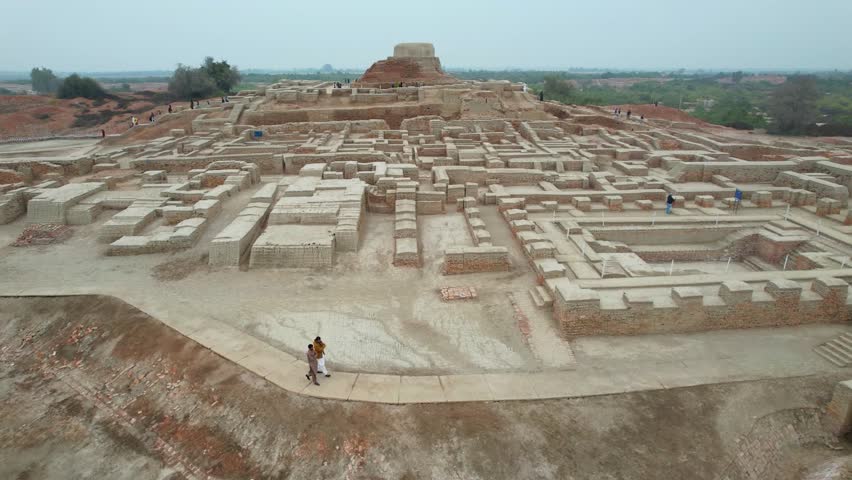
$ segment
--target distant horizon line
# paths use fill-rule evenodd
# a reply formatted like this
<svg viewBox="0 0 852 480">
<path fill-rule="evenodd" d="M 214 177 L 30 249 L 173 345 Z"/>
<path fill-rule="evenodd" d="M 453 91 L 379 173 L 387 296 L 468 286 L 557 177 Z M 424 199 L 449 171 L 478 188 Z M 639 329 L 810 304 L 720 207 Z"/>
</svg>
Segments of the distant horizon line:
<svg viewBox="0 0 852 480">
<path fill-rule="evenodd" d="M 785 67 L 771 68 L 767 67 L 733 68 L 708 67 L 692 68 L 680 67 L 676 68 L 632 67 L 582 67 L 578 66 L 568 67 L 545 66 L 525 67 L 514 66 L 496 67 L 474 66 L 443 66 L 444 70 L 449 71 L 523 72 L 528 71 L 606 73 L 604 72 L 619 73 L 641 72 L 658 73 L 735 73 L 733 72 L 772 74 L 852 72 L 852 67 L 826 67 L 816 68 L 794 67 Z M 142 69 L 116 70 L 54 69 L 48 66 L 58 74 L 108 75 L 112 76 L 125 75 L 134 75 L 147 76 L 173 73 L 174 69 Z M 240 72 L 260 74 L 313 73 L 321 73 L 322 67 L 306 67 L 272 68 L 260 67 L 240 68 Z M 38 66 L 25 70 L 0 70 L 0 75 L 5 77 L 16 75 L 28 76 L 32 68 L 42 68 L 46 66 Z M 369 68 L 355 67 L 344 67 L 340 68 L 332 66 L 333 71 L 328 73 L 347 73 L 362 72 Z"/>
</svg>

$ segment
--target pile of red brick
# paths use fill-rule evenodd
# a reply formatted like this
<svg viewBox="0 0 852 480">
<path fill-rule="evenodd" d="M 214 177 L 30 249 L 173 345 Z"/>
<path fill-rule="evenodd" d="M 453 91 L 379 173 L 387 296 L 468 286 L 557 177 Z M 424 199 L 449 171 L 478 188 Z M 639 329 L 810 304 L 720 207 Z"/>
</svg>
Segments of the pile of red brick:
<svg viewBox="0 0 852 480">
<path fill-rule="evenodd" d="M 34 224 L 25 228 L 21 234 L 12 245 L 15 246 L 46 245 L 55 243 L 59 243 L 69 238 L 73 232 L 71 228 L 65 225 L 51 224 Z"/>
<path fill-rule="evenodd" d="M 458 84 L 459 80 L 445 73 L 442 69 L 439 60 L 435 57 L 413 58 L 399 58 L 391 57 L 387 59 L 375 62 L 363 75 L 357 82 L 372 84 L 386 84 L 403 82 L 409 87 L 419 82 L 430 85 L 439 84 Z"/>
<path fill-rule="evenodd" d="M 460 300 L 477 299 L 477 293 L 474 287 L 442 287 L 440 290 L 443 301 L 456 300 Z"/>
</svg>

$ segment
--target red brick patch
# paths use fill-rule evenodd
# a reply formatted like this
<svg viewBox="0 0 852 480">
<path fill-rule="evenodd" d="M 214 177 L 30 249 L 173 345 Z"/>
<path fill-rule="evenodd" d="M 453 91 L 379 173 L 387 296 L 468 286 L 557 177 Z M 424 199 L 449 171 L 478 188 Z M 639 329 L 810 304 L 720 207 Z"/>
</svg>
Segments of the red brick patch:
<svg viewBox="0 0 852 480">
<path fill-rule="evenodd" d="M 65 225 L 51 224 L 35 224 L 27 227 L 24 230 L 12 245 L 17 246 L 44 245 L 62 242 L 71 236 L 72 232 L 71 228 Z"/>
</svg>

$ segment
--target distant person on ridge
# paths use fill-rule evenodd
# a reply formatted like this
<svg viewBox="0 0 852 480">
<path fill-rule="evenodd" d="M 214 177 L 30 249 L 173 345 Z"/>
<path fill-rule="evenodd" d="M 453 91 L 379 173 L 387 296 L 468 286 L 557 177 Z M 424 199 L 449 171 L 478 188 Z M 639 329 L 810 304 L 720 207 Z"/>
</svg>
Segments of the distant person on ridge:
<svg viewBox="0 0 852 480">
<path fill-rule="evenodd" d="M 671 214 L 672 208 L 675 200 L 671 193 L 669 193 L 666 200 L 666 214 Z"/>
<path fill-rule="evenodd" d="M 172 113 L 173 111 L 171 104 L 169 104 L 168 107 L 168 113 Z"/>
<path fill-rule="evenodd" d="M 544 93 L 542 90 L 539 94 L 539 101 L 544 101 Z"/>
<path fill-rule="evenodd" d="M 631 116 L 631 110 L 628 110 L 626 114 L 626 118 L 629 120 Z"/>
</svg>

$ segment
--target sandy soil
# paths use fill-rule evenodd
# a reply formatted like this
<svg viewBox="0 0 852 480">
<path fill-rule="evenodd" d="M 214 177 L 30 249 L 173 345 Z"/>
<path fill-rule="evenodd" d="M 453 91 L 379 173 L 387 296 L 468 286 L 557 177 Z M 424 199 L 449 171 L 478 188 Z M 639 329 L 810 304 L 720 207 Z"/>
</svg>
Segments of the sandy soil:
<svg viewBox="0 0 852 480">
<path fill-rule="evenodd" d="M 213 478 L 480 479 L 513 478 L 716 479 L 740 448 L 738 441 L 758 418 L 784 410 L 809 411 L 826 403 L 837 375 L 718 385 L 633 394 L 547 401 L 395 406 L 319 400 L 288 394 L 203 348 L 128 305 L 109 297 L 0 298 L 0 478 L 79 478 L 154 479 Z M 792 451 L 789 463 L 777 466 L 774 478 L 796 478 L 791 474 L 826 460 L 843 461 L 850 453 L 850 444 L 840 444 L 837 451 L 820 444 Z"/>
</svg>

